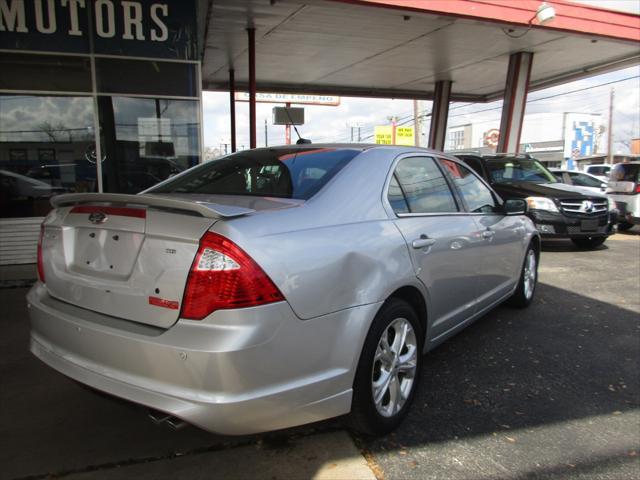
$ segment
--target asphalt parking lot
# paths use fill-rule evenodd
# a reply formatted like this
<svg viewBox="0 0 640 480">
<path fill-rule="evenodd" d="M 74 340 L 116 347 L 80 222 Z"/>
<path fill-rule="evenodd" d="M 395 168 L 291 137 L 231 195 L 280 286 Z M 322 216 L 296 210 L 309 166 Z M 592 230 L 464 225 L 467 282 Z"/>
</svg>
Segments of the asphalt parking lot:
<svg viewBox="0 0 640 480">
<path fill-rule="evenodd" d="M 639 479 L 640 475 L 640 231 L 616 235 L 597 251 L 578 251 L 569 243 L 558 241 L 544 245 L 536 302 L 526 311 L 500 307 L 425 357 L 421 387 L 409 417 L 398 431 L 384 438 L 364 439 L 345 432 L 339 419 L 280 432 L 241 438 L 215 436 L 192 427 L 177 431 L 151 424 L 141 408 L 99 395 L 54 372 L 29 354 L 25 288 L 0 288 L 0 478 L 274 478 L 483 479 L 569 478 L 574 479 Z"/>
</svg>

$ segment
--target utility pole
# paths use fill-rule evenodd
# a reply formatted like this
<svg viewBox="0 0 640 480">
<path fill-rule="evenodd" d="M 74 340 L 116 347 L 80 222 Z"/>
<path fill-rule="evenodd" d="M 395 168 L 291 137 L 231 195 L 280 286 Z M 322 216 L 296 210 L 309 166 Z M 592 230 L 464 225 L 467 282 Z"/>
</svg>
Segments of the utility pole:
<svg viewBox="0 0 640 480">
<path fill-rule="evenodd" d="M 387 117 L 388 121 L 391 123 L 392 131 L 392 143 L 390 144 L 395 145 L 396 143 L 396 133 L 398 117 L 396 116 L 389 116 L 391 117 Z"/>
<path fill-rule="evenodd" d="M 354 124 L 348 124 L 350 123 L 345 124 L 350 128 L 350 140 L 353 144 L 356 140 L 359 144 L 361 141 L 361 131 L 362 123 L 358 122 Z"/>
<path fill-rule="evenodd" d="M 267 120 L 265 117 L 264 122 L 264 137 L 265 147 L 268 147 L 268 133 Z"/>
<path fill-rule="evenodd" d="M 288 123 L 285 126 L 285 144 L 290 146 L 291 142 L 291 125 L 292 124 Z M 291 103 L 286 101 L 285 105 L 285 109 L 286 107 L 287 111 L 291 108 Z"/>
<path fill-rule="evenodd" d="M 418 100 L 414 99 L 413 102 L 414 127 L 414 145 L 419 148 L 420 145 L 420 123 L 418 109 Z"/>
<path fill-rule="evenodd" d="M 608 124 L 608 152 L 607 163 L 613 164 L 613 146 L 613 111 L 615 92 L 613 86 L 610 91 L 609 113 Z"/>
</svg>

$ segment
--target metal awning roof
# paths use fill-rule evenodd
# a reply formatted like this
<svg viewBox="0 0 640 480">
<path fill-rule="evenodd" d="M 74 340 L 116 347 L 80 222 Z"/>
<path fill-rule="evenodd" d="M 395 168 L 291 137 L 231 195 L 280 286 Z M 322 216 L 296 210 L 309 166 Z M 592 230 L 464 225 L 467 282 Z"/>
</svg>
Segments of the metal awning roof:
<svg viewBox="0 0 640 480">
<path fill-rule="evenodd" d="M 508 2 L 493 0 L 214 0 L 210 5 L 206 25 L 202 72 L 203 88 L 207 90 L 228 90 L 228 69 L 234 67 L 237 89 L 248 89 L 248 64 L 246 28 L 253 25 L 256 29 L 256 70 L 258 91 L 424 99 L 432 98 L 435 81 L 453 80 L 452 101 L 489 101 L 502 97 L 510 54 L 520 51 L 534 52 L 534 63 L 530 81 L 531 89 L 539 89 L 591 75 L 640 63 L 640 16 L 599 9 L 562 0 L 546 1 L 556 9 L 556 19 L 546 26 L 528 25 L 541 1 L 534 0 Z"/>
</svg>

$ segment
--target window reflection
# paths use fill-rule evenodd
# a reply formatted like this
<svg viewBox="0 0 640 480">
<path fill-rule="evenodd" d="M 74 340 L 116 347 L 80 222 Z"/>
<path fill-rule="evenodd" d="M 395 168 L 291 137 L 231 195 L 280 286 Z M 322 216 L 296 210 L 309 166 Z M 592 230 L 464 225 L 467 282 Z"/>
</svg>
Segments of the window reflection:
<svg viewBox="0 0 640 480">
<path fill-rule="evenodd" d="M 454 212 L 458 210 L 452 194 L 445 179 L 432 158 L 422 157 L 412 157 L 403 159 L 398 163 L 394 175 L 399 183 L 399 186 L 411 213 L 431 213 Z M 401 210 L 395 213 L 405 213 Z"/>
<path fill-rule="evenodd" d="M 94 150 L 93 108 L 90 97 L 75 97 L 0 95 L 0 209 L 2 217 L 22 217 L 46 215 L 50 209 L 49 198 L 57 193 L 96 191 L 95 165 L 90 161 L 90 153 Z"/>
<path fill-rule="evenodd" d="M 198 163 L 200 152 L 198 124 L 197 120 L 199 105 L 197 101 L 119 97 L 99 97 L 99 104 L 104 160 L 102 165 L 105 192 L 137 193 Z"/>
</svg>

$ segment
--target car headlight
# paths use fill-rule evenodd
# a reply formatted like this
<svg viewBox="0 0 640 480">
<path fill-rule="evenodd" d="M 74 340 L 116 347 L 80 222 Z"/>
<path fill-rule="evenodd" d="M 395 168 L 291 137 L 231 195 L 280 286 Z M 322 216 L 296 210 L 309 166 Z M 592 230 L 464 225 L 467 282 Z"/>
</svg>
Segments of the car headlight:
<svg viewBox="0 0 640 480">
<path fill-rule="evenodd" d="M 526 200 L 529 207 L 531 209 L 543 210 L 551 212 L 559 212 L 558 208 L 552 200 L 548 198 L 542 197 L 527 197 Z"/>
<path fill-rule="evenodd" d="M 608 207 L 609 210 L 612 210 L 617 209 L 617 205 L 615 201 L 610 197 L 607 197 Z"/>
</svg>

